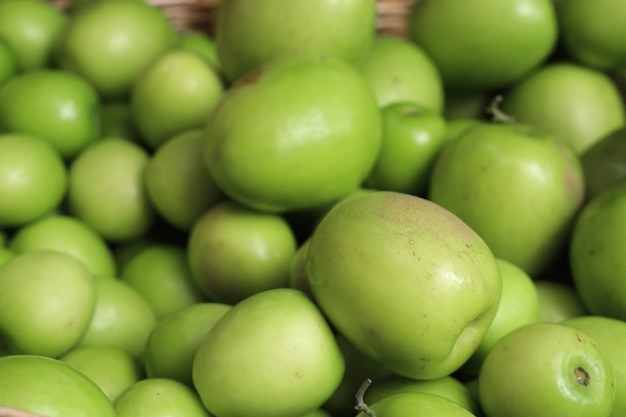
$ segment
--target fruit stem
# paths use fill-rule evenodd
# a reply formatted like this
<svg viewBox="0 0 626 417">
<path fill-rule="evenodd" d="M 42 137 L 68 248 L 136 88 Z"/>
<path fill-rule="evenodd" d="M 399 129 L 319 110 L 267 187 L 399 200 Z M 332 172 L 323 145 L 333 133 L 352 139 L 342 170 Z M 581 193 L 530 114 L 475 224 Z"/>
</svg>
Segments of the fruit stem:
<svg viewBox="0 0 626 417">
<path fill-rule="evenodd" d="M 368 377 L 361 385 L 357 391 L 355 396 L 357 404 L 354 408 L 358 411 L 365 413 L 369 417 L 376 417 L 375 411 L 370 408 L 364 401 L 364 395 L 367 390 L 373 381 Z"/>
<path fill-rule="evenodd" d="M 499 106 L 505 98 L 501 95 L 496 95 L 485 110 L 487 114 L 491 115 L 492 121 L 499 123 L 515 123 L 516 121 L 514 117 L 503 112 L 499 107 Z"/>
</svg>

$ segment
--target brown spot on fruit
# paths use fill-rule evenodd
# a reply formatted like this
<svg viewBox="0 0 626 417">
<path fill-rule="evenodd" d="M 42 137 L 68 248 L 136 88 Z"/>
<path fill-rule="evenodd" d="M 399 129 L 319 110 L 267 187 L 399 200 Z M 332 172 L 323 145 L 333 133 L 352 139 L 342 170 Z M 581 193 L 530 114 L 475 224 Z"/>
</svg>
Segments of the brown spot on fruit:
<svg viewBox="0 0 626 417">
<path fill-rule="evenodd" d="M 574 373 L 576 380 L 579 384 L 585 386 L 585 387 L 589 385 L 590 380 L 590 376 L 585 370 L 585 369 L 579 366 L 580 367 L 575 368 Z"/>
</svg>

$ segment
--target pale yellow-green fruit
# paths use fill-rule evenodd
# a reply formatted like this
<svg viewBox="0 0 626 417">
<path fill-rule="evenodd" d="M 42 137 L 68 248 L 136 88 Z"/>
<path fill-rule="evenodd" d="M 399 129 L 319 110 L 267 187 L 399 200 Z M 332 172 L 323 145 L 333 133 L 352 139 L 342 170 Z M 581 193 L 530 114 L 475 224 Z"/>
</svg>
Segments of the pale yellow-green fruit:
<svg viewBox="0 0 626 417">
<path fill-rule="evenodd" d="M 266 416 L 270 413 L 275 417 L 289 417 L 306 414 L 320 407 L 339 385 L 345 366 L 341 351 L 335 340 L 333 332 L 314 303 L 298 290 L 287 288 L 280 288 L 252 295 L 234 306 L 213 326 L 197 350 L 193 365 L 193 383 L 205 406 L 211 414 L 223 417 L 245 416 L 249 417 Z"/>
<path fill-rule="evenodd" d="M 319 306 L 337 330 L 356 347 L 394 373 L 415 379 L 434 379 L 453 373 L 471 356 L 480 343 L 496 313 L 501 293 L 502 281 L 493 253 L 479 235 L 453 214 L 428 200 L 402 193 L 375 191 L 352 196 L 335 205 L 320 222 L 311 237 L 307 258 L 307 273 L 312 292 Z"/>
</svg>

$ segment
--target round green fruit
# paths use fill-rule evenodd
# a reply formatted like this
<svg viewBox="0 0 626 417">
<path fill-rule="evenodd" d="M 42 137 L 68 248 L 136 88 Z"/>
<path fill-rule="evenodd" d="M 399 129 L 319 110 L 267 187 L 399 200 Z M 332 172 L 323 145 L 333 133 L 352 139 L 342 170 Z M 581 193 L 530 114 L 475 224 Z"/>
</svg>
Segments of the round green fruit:
<svg viewBox="0 0 626 417">
<path fill-rule="evenodd" d="M 228 0 L 220 3 L 216 24 L 216 38 L 218 55 L 224 74 L 229 81 L 233 81 L 271 60 L 287 56 L 302 56 L 318 59 L 340 59 L 352 63 L 358 62 L 367 52 L 373 38 L 376 15 L 376 0 L 346 0 L 339 2 L 331 0 L 308 0 L 296 2 L 288 0 L 268 0 L 261 2 L 252 2 L 243 0 Z"/>
<path fill-rule="evenodd" d="M 379 150 L 381 131 L 381 115 L 372 91 L 363 76 L 354 68 L 343 61 L 327 59 L 286 58 L 272 62 L 253 72 L 230 88 L 208 121 L 203 147 L 203 154 L 207 168 L 220 188 L 233 199 L 254 208 L 267 211 L 284 212 L 317 207 L 334 202 L 358 188 L 373 166 Z M 258 140 L 261 131 L 263 140 Z"/>
<path fill-rule="evenodd" d="M 556 45 L 558 30 L 557 20 L 552 0 L 509 0 L 495 3 L 489 0 L 473 0 L 460 2 L 453 0 L 421 0 L 413 6 L 407 22 L 409 38 L 426 51 L 437 66 L 447 90 L 460 91 L 488 91 L 506 86 L 522 78 L 545 61 Z"/>
<path fill-rule="evenodd" d="M 320 407 L 339 385 L 345 368 L 344 359 L 332 331 L 321 312 L 307 296 L 295 289 L 282 288 L 265 291 L 251 296 L 235 305 L 212 327 L 197 350 L 193 365 L 193 383 L 205 406 L 211 414 L 223 417 L 245 416 L 249 417 L 266 416 L 270 413 L 275 417 L 291 417 L 308 413 Z"/>
<path fill-rule="evenodd" d="M 32 355 L 12 355 L 0 358 L 0 404 L 17 408 L 39 414 L 48 417 L 83 417 L 87 415 L 91 417 L 116 417 L 114 407 L 103 391 L 89 378 L 69 365 L 57 359 Z"/>
<path fill-rule="evenodd" d="M 474 414 L 453 401 L 436 394 L 425 392 L 404 392 L 385 397 L 367 407 L 356 416 L 359 417 L 365 417 L 374 415 L 377 417 L 392 417 L 396 416 L 417 417 L 472 417 Z"/>
<path fill-rule="evenodd" d="M 448 375 L 459 368 L 478 347 L 497 311 L 502 284 L 499 270 L 493 254 L 485 242 L 458 217 L 428 200 L 402 193 L 374 191 L 353 196 L 337 204 L 326 214 L 312 234 L 307 257 L 307 273 L 312 292 L 319 306 L 337 330 L 357 348 L 389 370 L 402 376 L 419 379 L 433 379 Z"/>
<path fill-rule="evenodd" d="M 478 377 L 478 391 L 480 404 L 485 414 L 490 417 L 519 417 L 534 416 L 538 417 L 563 416 L 608 417 L 611 413 L 615 398 L 614 374 L 610 361 L 593 339 L 584 333 L 572 327 L 554 323 L 535 323 L 518 328 L 500 339 L 485 358 Z"/>
</svg>

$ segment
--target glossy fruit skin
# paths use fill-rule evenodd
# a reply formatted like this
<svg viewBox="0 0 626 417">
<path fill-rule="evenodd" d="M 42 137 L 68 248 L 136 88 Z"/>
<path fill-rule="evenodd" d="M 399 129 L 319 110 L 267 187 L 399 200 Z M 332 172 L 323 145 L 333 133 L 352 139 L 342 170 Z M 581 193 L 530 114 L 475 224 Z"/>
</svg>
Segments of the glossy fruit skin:
<svg viewBox="0 0 626 417">
<path fill-rule="evenodd" d="M 580 331 L 568 326 L 552 323 L 535 323 L 518 328 L 501 339 L 493 348 L 485 360 L 478 378 L 478 391 L 480 403 L 486 415 L 492 417 L 517 417 L 533 415 L 539 417 L 560 415 L 587 417 L 609 417 L 614 403 L 615 393 L 613 369 L 607 357 L 592 338 Z"/>
<path fill-rule="evenodd" d="M 71 159 L 83 149 L 100 138 L 100 126 L 99 121 L 100 101 L 96 92 L 88 82 L 71 72 L 45 68 L 18 74 L 0 88 L 0 130 L 29 134 L 46 140 L 67 160 Z"/>
<path fill-rule="evenodd" d="M 42 139 L 29 135 L 12 133 L 0 134 L 0 193 L 3 197 L 0 201 L 0 227 L 14 227 L 23 225 L 41 217 L 58 207 L 65 196 L 68 181 L 66 168 L 62 158 L 58 152 Z M 12 180 L 18 177 L 26 180 L 18 183 Z"/>
<path fill-rule="evenodd" d="M 466 377 L 470 376 L 476 378 L 484 360 L 497 341 L 512 331 L 527 324 L 539 322 L 539 297 L 533 279 L 520 268 L 510 262 L 500 259 L 496 259 L 502 278 L 502 293 L 497 313 L 489 328 L 477 349 L 461 369 L 461 373 Z"/>
<path fill-rule="evenodd" d="M 601 138 L 582 153 L 580 157 L 585 176 L 586 192 L 586 196 L 587 202 L 604 189 L 626 177 L 626 126 L 609 133 Z"/>
<path fill-rule="evenodd" d="M 152 330 L 148 339 L 145 357 L 146 376 L 150 378 L 165 378 L 172 379 L 193 387 L 192 372 L 194 356 L 203 339 L 213 326 L 233 306 L 225 304 L 206 302 L 201 302 L 187 307 L 160 320 Z"/>
<path fill-rule="evenodd" d="M 571 318 L 563 322 L 564 325 L 570 326 L 583 332 L 592 338 L 607 357 L 612 366 L 615 380 L 615 402 L 610 417 L 614 417 L 623 416 L 626 411 L 626 355 L 623 347 L 626 342 L 626 323 L 620 320 L 599 316 L 588 316 Z"/>
<path fill-rule="evenodd" d="M 116 264 L 111 250 L 102 237 L 82 221 L 70 216 L 59 214 L 52 214 L 22 227 L 13 235 L 9 243 L 9 248 L 16 253 L 21 253 L 44 249 L 60 251 L 71 255 L 83 262 L 94 275 L 116 275 Z"/>
<path fill-rule="evenodd" d="M 570 145 L 574 150 L 579 155 L 604 136 L 621 127 L 626 123 L 626 110 L 618 89 L 607 75 L 599 71 L 569 62 L 558 61 L 546 65 L 538 69 L 504 93 L 504 99 L 501 106 L 503 111 L 514 117 L 516 121 L 533 125 Z"/>
<path fill-rule="evenodd" d="M 65 353 L 78 344 L 89 324 L 94 313 L 96 298 L 96 288 L 92 274 L 83 263 L 70 255 L 50 250 L 42 250 L 18 255 L 4 263 L 0 269 L 0 301 L 3 313 L 0 317 L 0 331 L 7 354 L 24 354 L 57 357 Z"/>
<path fill-rule="evenodd" d="M 112 138 L 90 145 L 73 160 L 69 168 L 68 203 L 69 213 L 89 225 L 108 242 L 120 242 L 139 237 L 148 231 L 154 220 L 154 211 L 147 194 L 144 177 L 144 169 L 150 157 L 148 152 L 138 144 L 122 139 Z"/>
<path fill-rule="evenodd" d="M 539 321 L 558 323 L 571 318 L 589 315 L 582 301 L 574 288 L 568 283 L 563 283 L 544 280 L 535 280 L 535 284 L 539 298 Z"/>
<path fill-rule="evenodd" d="M 564 246 L 573 220 L 584 200 L 584 180 L 580 161 L 570 148 L 562 142 L 530 125 L 486 123 L 482 122 L 471 127 L 442 149 L 431 176 L 429 199 L 456 214 L 478 233 L 487 243 L 496 256 L 517 265 L 533 278 L 540 274 Z"/>
<path fill-rule="evenodd" d="M 110 400 L 114 401 L 122 392 L 135 383 L 144 378 L 143 371 L 138 361 L 129 354 L 120 348 L 109 346 L 83 346 L 71 350 L 61 357 L 59 359 L 73 368 L 79 371 L 88 377 L 101 388 Z"/>
<path fill-rule="evenodd" d="M 67 17 L 59 10 L 50 3 L 36 0 L 3 0 L 0 4 L 0 37 L 4 38 L 15 55 L 18 70 L 22 71 L 45 67 L 51 64 L 54 46 L 58 39 L 67 21 Z"/>
<path fill-rule="evenodd" d="M 365 186 L 375 189 L 400 192 L 422 196 L 426 194 L 432 168 L 439 152 L 444 144 L 446 129 L 446 121 L 440 114 L 421 105 L 411 102 L 396 102 L 381 108 L 383 123 L 382 143 L 376 163 L 364 182 Z"/>
<path fill-rule="evenodd" d="M 173 136 L 192 129 L 203 128 L 207 119 L 216 107 L 224 92 L 224 87 L 220 78 L 210 65 L 193 52 L 174 49 L 161 55 L 135 80 L 131 92 L 130 103 L 134 123 L 141 135 L 143 143 L 153 150 Z"/>
<path fill-rule="evenodd" d="M 205 165 L 202 155 L 203 129 L 196 129 L 181 133 L 171 138 L 152 153 L 145 169 L 145 185 L 150 201 L 159 215 L 176 228 L 185 231 L 189 231 L 195 222 L 211 207 L 224 199 L 224 195 L 213 179 Z"/>
<path fill-rule="evenodd" d="M 149 303 L 159 319 L 205 299 L 200 290 L 193 281 L 184 248 L 171 244 L 153 244 L 139 251 L 128 261 L 120 272 L 120 279 L 135 288 Z"/>
<path fill-rule="evenodd" d="M 560 27 L 560 31 L 564 46 L 569 56 L 586 66 L 604 70 L 622 70 L 626 68 L 626 44 L 621 40 L 619 35 L 623 30 L 623 23 L 626 19 L 626 6 L 623 2 L 606 0 L 560 0 L 556 9 Z"/>
<path fill-rule="evenodd" d="M 77 346 L 113 346 L 121 349 L 137 360 L 141 360 L 145 352 L 148 338 L 157 321 L 156 315 L 146 300 L 130 285 L 116 278 L 99 276 L 95 280 L 96 291 L 97 295 L 95 309 L 92 319 Z"/>
<path fill-rule="evenodd" d="M 369 51 L 358 67 L 370 84 L 376 96 L 379 106 L 383 107 L 396 102 L 412 102 L 423 106 L 437 113 L 441 113 L 444 106 L 444 98 L 443 83 L 437 68 L 432 60 L 423 49 L 406 39 L 388 36 L 376 36 L 373 41 Z"/>
<path fill-rule="evenodd" d="M 287 56 L 303 56 L 316 59 L 323 58 L 339 59 L 352 63 L 358 62 L 367 52 L 374 34 L 376 14 L 376 2 L 372 0 L 351 0 L 339 2 L 326 0 L 312 0 L 297 2 L 282 0 L 271 0 L 262 2 L 251 2 L 239 0 L 229 0 L 221 4 L 216 23 L 216 39 L 218 56 L 225 76 L 231 82 L 271 60 Z M 320 26 L 318 22 L 324 22 L 324 26 Z"/>
<path fill-rule="evenodd" d="M 230 304 L 234 304 L 253 294 L 275 288 L 288 287 L 290 262 L 297 249 L 297 241 L 287 221 L 280 215 L 258 211 L 228 200 L 216 205 L 205 213 L 193 226 L 187 242 L 187 260 L 190 267 L 193 282 L 209 300 Z"/>
<path fill-rule="evenodd" d="M 78 10 L 66 27 L 61 36 L 58 54 L 58 58 L 61 68 L 75 72 L 85 78 L 98 92 L 103 99 L 119 99 L 128 97 L 132 85 L 138 76 L 149 66 L 152 61 L 174 46 L 177 37 L 171 23 L 160 9 L 141 1 L 111 0 L 94 3 Z"/>
<path fill-rule="evenodd" d="M 168 417 L 174 415 L 193 417 L 211 417 L 202 404 L 198 396 L 193 389 L 177 381 L 161 378 L 151 378 L 139 381 L 132 385 L 115 400 L 114 405 L 118 417 Z"/>
<path fill-rule="evenodd" d="M 626 237 L 626 228 L 624 222 L 624 211 L 626 207 L 626 182 L 620 182 L 601 192 L 585 205 L 577 219 L 572 232 L 569 250 L 569 255 L 572 277 L 576 291 L 591 314 L 606 316 L 626 320 L 626 312 L 625 303 L 626 297 L 626 288 L 617 277 L 623 276 L 626 270 L 626 261 L 621 254 L 622 243 Z"/>
<path fill-rule="evenodd" d="M 435 394 L 453 401 L 465 409 L 478 416 L 480 409 L 479 404 L 470 391 L 460 380 L 452 376 L 446 376 L 432 380 L 416 380 L 402 377 L 395 374 L 392 374 L 383 378 L 374 381 L 365 394 L 365 402 L 369 404 L 374 404 L 384 398 L 389 396 L 407 392 L 422 392 Z"/>
<path fill-rule="evenodd" d="M 81 417 L 87 415 L 91 417 L 117 417 L 114 408 L 108 398 L 98 386 L 86 376 L 59 360 L 46 357 L 30 355 L 11 355 L 0 358 L 0 404 L 15 407 L 51 417 Z"/>
<path fill-rule="evenodd" d="M 470 417 L 475 415 L 470 412 L 453 401 L 436 394 L 425 392 L 405 392 L 385 397 L 374 403 L 370 404 L 370 408 L 375 412 L 378 417 L 408 416 L 433 417 Z M 368 415 L 364 412 L 360 412 L 356 417 L 365 417 Z"/>
<path fill-rule="evenodd" d="M 460 3 L 453 0 L 427 0 L 416 3 L 408 18 L 408 35 L 410 39 L 425 50 L 431 57 L 438 68 L 446 88 L 455 91 L 488 91 L 506 86 L 516 81 L 544 62 L 556 45 L 558 29 L 554 7 L 551 0 L 508 0 L 495 3 L 482 0 L 473 0 Z"/>
<path fill-rule="evenodd" d="M 252 295 L 234 306 L 213 326 L 199 347 L 193 363 L 193 380 L 195 388 L 210 413 L 224 417 L 247 416 L 251 417 L 266 416 L 270 408 L 274 417 L 286 417 L 305 414 L 319 408 L 338 386 L 345 368 L 344 360 L 330 327 L 314 303 L 298 290 L 287 288 L 279 288 Z"/>
<path fill-rule="evenodd" d="M 496 313 L 501 291 L 501 277 L 492 252 L 481 238 L 456 216 L 430 201 L 414 196 L 394 192 L 374 191 L 353 196 L 337 204 L 325 215 L 312 234 L 307 257 L 307 273 L 312 292 L 318 304 L 335 328 L 358 349 L 390 371 L 409 378 L 434 379 L 447 375 L 458 369 L 476 349 Z"/>
<path fill-rule="evenodd" d="M 316 60 L 300 58 L 284 58 L 270 63 L 242 80 L 228 91 L 208 121 L 202 154 L 209 171 L 220 188 L 233 199 L 258 210 L 277 212 L 302 210 L 329 204 L 358 188 L 374 164 L 380 144 L 381 115 L 372 92 L 362 75 L 347 63 L 337 60 Z M 263 132 L 263 140 L 259 140 L 259 132 Z"/>
</svg>

